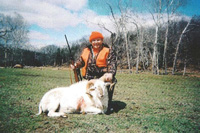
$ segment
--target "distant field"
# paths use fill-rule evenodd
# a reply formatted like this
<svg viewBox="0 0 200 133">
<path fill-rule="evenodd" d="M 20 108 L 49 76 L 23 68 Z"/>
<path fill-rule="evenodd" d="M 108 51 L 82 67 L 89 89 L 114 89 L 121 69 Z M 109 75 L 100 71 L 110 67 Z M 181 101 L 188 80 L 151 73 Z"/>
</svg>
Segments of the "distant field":
<svg viewBox="0 0 200 133">
<path fill-rule="evenodd" d="M 12 69 L 8 68 L 6 69 L 0 68 L 0 133 L 21 132 L 93 132 L 154 132 L 200 132 L 200 74 L 186 74 L 189 76 L 175 75 L 153 75 L 149 73 L 135 74 L 131 74 L 117 73 L 118 82 L 115 88 L 113 103 L 114 112 L 109 115 L 93 115 L 69 114 L 67 118 L 50 118 L 43 114 L 39 116 L 34 116 L 38 111 L 38 105 L 45 92 L 52 88 L 60 86 L 66 86 L 70 85 L 69 70 L 61 70 L 50 68 L 40 69 L 36 68 L 22 69 Z"/>
</svg>

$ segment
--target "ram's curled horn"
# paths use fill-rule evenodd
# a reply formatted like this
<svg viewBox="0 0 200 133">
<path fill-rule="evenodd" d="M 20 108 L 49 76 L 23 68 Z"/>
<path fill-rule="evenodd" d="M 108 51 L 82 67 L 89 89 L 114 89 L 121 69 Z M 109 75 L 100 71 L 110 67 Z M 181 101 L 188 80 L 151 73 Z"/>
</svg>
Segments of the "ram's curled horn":
<svg viewBox="0 0 200 133">
<path fill-rule="evenodd" d="M 89 94 L 90 96 L 90 92 L 91 90 L 90 89 L 93 85 L 94 87 L 94 84 L 96 80 L 94 79 L 90 80 L 89 80 L 86 86 L 86 94 Z"/>
<path fill-rule="evenodd" d="M 89 80 L 86 86 L 86 89 L 88 89 L 93 86 L 96 80 L 94 79 L 90 80 Z"/>
</svg>

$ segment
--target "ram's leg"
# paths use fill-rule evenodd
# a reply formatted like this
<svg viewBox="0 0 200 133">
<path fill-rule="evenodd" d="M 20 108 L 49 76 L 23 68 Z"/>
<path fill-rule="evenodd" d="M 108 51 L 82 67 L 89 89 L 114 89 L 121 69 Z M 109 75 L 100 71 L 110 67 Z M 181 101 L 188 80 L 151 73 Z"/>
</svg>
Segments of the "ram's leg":
<svg viewBox="0 0 200 133">
<path fill-rule="evenodd" d="M 82 111 L 89 114 L 103 114 L 104 113 L 101 109 L 94 107 L 87 107 Z"/>
<path fill-rule="evenodd" d="M 61 112 L 49 111 L 48 114 L 49 117 L 60 117 L 61 116 L 66 117 L 65 114 L 66 113 Z"/>
<path fill-rule="evenodd" d="M 61 111 L 60 110 L 60 105 L 58 99 L 57 101 L 51 102 L 50 103 L 48 106 L 48 112 L 49 110 L 48 115 L 50 117 L 59 117 L 64 115 L 65 114 Z"/>
<path fill-rule="evenodd" d="M 59 112 L 52 111 L 48 113 L 48 116 L 53 117 L 67 117 L 66 113 L 67 114 L 73 113 L 76 112 L 72 109 L 64 109 L 60 108 Z"/>
<path fill-rule="evenodd" d="M 59 109 L 61 110 L 59 111 L 60 113 L 63 112 L 62 118 L 63 117 L 67 117 L 67 114 L 71 114 L 76 112 L 76 110 L 72 108 L 70 108 L 64 107 L 63 109 L 63 107 Z"/>
</svg>

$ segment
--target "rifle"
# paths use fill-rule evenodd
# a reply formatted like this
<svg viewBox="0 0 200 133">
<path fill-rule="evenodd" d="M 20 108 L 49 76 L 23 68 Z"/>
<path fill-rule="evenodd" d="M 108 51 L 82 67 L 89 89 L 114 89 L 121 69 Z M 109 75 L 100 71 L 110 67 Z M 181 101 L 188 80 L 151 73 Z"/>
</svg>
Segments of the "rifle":
<svg viewBox="0 0 200 133">
<path fill-rule="evenodd" d="M 75 67 L 75 69 L 73 69 L 74 74 L 75 78 L 75 81 L 78 82 L 81 80 L 82 80 L 82 78 L 80 74 L 80 69 L 79 69 Z M 72 64 L 74 67 L 74 59 L 72 55 L 71 51 L 67 38 L 66 34 L 65 37 L 68 47 L 70 56 L 71 65 Z M 71 73 L 70 74 L 71 83 L 72 85 L 72 80 Z"/>
</svg>

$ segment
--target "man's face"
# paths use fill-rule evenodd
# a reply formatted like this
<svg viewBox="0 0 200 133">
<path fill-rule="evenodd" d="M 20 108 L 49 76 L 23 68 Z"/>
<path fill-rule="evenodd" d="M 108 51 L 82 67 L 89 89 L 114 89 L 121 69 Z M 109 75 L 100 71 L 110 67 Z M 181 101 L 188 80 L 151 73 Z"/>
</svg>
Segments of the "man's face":
<svg viewBox="0 0 200 133">
<path fill-rule="evenodd" d="M 100 38 L 96 38 L 98 39 L 93 39 L 91 42 L 91 43 L 93 47 L 93 48 L 98 49 L 102 46 L 103 40 Z"/>
</svg>

